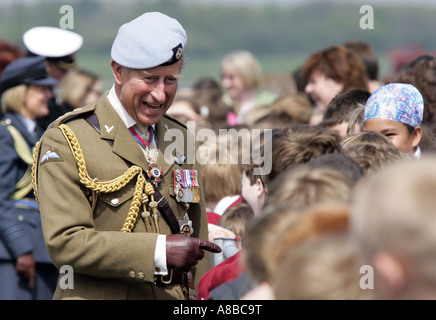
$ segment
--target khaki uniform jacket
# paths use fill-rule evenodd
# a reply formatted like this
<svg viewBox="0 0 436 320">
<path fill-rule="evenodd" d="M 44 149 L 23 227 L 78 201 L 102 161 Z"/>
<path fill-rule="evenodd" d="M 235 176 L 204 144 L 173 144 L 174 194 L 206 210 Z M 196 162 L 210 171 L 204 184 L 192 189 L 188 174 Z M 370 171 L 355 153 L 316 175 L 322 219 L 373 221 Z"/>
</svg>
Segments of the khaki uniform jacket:
<svg viewBox="0 0 436 320">
<path fill-rule="evenodd" d="M 62 289 L 59 282 L 53 299 L 81 298 L 86 299 L 184 299 L 180 285 L 156 286 L 154 282 L 154 256 L 157 233 L 147 233 L 141 207 L 135 226 L 131 233 L 120 232 L 128 213 L 135 189 L 136 177 L 121 190 L 109 193 L 99 193 L 94 210 L 92 210 L 93 192 L 80 182 L 78 168 L 67 140 L 59 128 L 60 123 L 64 123 L 74 132 L 82 149 L 89 177 L 102 181 L 109 181 L 125 173 L 128 168 L 125 160 L 142 168 L 146 172 L 149 168 L 141 148 L 109 102 L 105 93 L 95 104 L 72 112 L 61 117 L 48 128 L 40 142 L 39 156 L 36 160 L 36 192 L 39 202 L 45 243 L 50 257 L 58 269 L 67 264 L 74 270 L 73 289 Z M 195 144 L 192 134 L 188 132 L 185 126 L 165 114 L 155 127 L 159 150 L 157 166 L 163 169 L 165 175 L 159 185 L 160 192 L 168 201 L 178 220 L 188 213 L 194 229 L 193 237 L 208 239 L 207 220 L 201 183 L 200 164 L 178 164 L 173 160 L 176 152 L 188 156 L 188 152 L 194 152 Z M 178 168 L 198 170 L 201 202 L 192 204 L 189 208 L 176 201 L 173 190 L 173 170 Z M 196 288 L 203 274 L 211 268 L 209 252 L 205 252 L 205 257 L 191 270 Z M 97 115 L 101 130 L 100 134 L 83 118 L 83 114 L 93 111 Z M 171 231 L 164 218 L 160 218 L 160 234 L 170 235 Z M 113 140 L 113 147 L 108 143 L 106 139 Z M 170 141 L 165 141 L 165 133 Z M 193 150 L 187 150 L 190 145 Z M 60 274 L 60 279 L 66 274 Z"/>
</svg>

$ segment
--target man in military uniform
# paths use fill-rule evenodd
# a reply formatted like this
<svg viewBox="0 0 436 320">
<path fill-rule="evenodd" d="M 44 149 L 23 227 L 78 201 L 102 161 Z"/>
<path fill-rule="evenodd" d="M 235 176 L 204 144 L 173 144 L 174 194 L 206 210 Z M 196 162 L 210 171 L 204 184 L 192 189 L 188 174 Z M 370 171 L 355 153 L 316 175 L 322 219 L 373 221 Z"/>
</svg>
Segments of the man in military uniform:
<svg viewBox="0 0 436 320">
<path fill-rule="evenodd" d="M 76 54 L 82 46 L 83 42 L 83 37 L 79 34 L 75 32 L 57 27 L 42 26 L 39 26 L 28 29 L 23 35 L 23 42 L 27 50 L 27 54 L 31 56 L 35 55 L 45 57 L 47 69 L 51 77 L 57 79 L 60 83 L 65 77 L 77 64 Z M 53 98 L 49 100 L 49 114 L 38 119 L 38 125 L 45 131 L 49 124 L 69 111 L 66 107 L 62 105 L 59 93 L 59 89 L 56 85 L 53 89 Z"/>
<path fill-rule="evenodd" d="M 45 242 L 50 256 L 57 267 L 70 266 L 74 272 L 73 285 L 60 281 L 54 299 L 76 298 L 91 299 L 187 299 L 188 277 L 196 288 L 200 278 L 211 266 L 209 252 L 220 252 L 220 248 L 207 240 L 208 232 L 199 165 L 187 163 L 188 146 L 187 139 L 193 139 L 185 126 L 165 114 L 174 99 L 184 58 L 183 54 L 186 44 L 186 32 L 176 20 L 157 12 L 144 14 L 120 27 L 111 51 L 111 63 L 115 84 L 96 103 L 74 111 L 60 118 L 48 128 L 41 141 L 34 160 L 34 189 L 39 202 Z"/>
</svg>

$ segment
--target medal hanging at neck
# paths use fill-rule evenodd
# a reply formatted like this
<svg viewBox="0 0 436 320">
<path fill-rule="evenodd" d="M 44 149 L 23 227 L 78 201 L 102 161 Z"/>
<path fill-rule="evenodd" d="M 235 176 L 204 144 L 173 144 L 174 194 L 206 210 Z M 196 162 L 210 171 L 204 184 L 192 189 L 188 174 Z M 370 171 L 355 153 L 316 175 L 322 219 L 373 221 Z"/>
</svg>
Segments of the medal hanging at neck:
<svg viewBox="0 0 436 320">
<path fill-rule="evenodd" d="M 153 159 L 149 149 L 150 143 L 153 141 L 154 137 L 154 131 L 152 127 L 150 127 L 150 136 L 147 142 L 147 143 L 143 140 L 139 134 L 137 133 L 133 127 L 128 128 L 131 132 L 136 141 L 144 148 L 146 155 L 146 159 L 149 164 L 149 169 L 147 172 L 148 177 L 152 180 L 152 181 L 157 187 L 157 183 L 161 181 L 164 174 L 163 170 L 162 169 L 157 167 L 156 163 L 156 159 Z"/>
</svg>

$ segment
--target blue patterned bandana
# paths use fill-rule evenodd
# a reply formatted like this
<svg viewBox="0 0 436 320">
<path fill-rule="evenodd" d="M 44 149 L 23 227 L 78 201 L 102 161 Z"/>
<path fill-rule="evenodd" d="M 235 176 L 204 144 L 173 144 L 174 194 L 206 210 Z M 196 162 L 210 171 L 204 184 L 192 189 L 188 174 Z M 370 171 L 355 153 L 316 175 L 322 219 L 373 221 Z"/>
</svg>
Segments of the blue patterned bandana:
<svg viewBox="0 0 436 320">
<path fill-rule="evenodd" d="M 395 121 L 415 127 L 420 126 L 422 121 L 424 104 L 422 95 L 413 85 L 401 83 L 392 83 L 383 86 L 375 91 L 368 99 L 364 111 L 364 121 L 375 118 L 384 119 Z"/>
</svg>

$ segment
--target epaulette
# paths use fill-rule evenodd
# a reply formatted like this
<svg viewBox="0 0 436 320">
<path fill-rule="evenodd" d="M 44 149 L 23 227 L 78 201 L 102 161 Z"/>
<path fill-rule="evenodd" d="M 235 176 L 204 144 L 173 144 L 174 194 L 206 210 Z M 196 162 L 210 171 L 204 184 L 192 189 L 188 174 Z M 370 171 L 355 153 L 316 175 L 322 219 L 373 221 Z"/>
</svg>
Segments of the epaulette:
<svg viewBox="0 0 436 320">
<path fill-rule="evenodd" d="M 78 108 L 66 113 L 53 122 L 49 125 L 48 129 L 59 126 L 60 124 L 65 123 L 74 119 L 78 117 L 83 117 L 83 115 L 90 112 L 94 112 L 96 104 L 92 104 L 84 107 Z"/>
<path fill-rule="evenodd" d="M 9 119 L 4 119 L 6 120 L 1 120 L 0 123 L 0 125 L 5 126 L 7 126 L 11 124 L 11 120 Z"/>
</svg>

